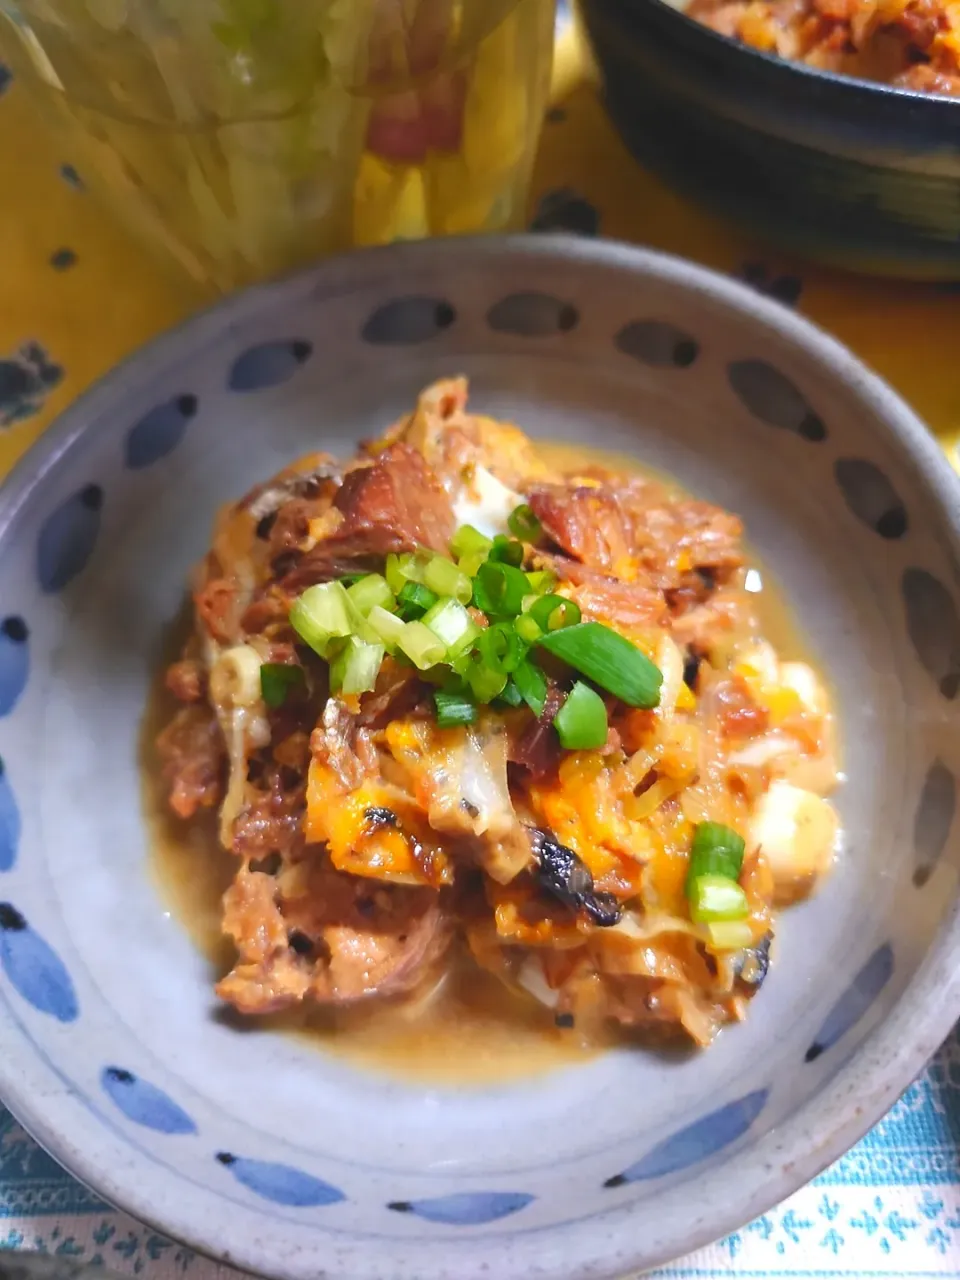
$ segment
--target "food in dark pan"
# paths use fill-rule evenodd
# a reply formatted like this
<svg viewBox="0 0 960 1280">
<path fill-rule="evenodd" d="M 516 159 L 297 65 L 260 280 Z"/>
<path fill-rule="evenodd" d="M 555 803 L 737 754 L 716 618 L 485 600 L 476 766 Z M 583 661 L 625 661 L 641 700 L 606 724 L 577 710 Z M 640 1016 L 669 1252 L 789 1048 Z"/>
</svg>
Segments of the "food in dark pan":
<svg viewBox="0 0 960 1280">
<path fill-rule="evenodd" d="M 823 70 L 920 92 L 960 96 L 960 12 L 950 0 L 692 0 L 684 12 L 712 29 L 750 47 Z"/>
</svg>

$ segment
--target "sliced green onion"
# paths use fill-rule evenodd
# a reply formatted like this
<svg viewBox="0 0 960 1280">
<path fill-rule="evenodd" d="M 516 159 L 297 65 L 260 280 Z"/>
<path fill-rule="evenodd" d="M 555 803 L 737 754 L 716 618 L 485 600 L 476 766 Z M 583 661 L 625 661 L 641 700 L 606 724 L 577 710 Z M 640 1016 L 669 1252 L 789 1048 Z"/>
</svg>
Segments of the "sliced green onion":
<svg viewBox="0 0 960 1280">
<path fill-rule="evenodd" d="M 330 665 L 330 682 L 332 691 L 347 694 L 358 694 L 372 690 L 375 686 L 380 667 L 384 656 L 384 645 L 377 643 L 369 643 L 351 636 L 345 646 Z"/>
<path fill-rule="evenodd" d="M 475 648 L 485 666 L 496 672 L 508 674 L 514 671 L 526 655 L 527 648 L 511 623 L 501 622 L 492 625 L 478 634 L 475 641 Z"/>
<path fill-rule="evenodd" d="M 493 545 L 493 541 L 471 525 L 466 524 L 459 527 L 455 532 L 449 544 L 451 554 L 457 559 L 471 554 L 482 553 L 484 559 Z"/>
<path fill-rule="evenodd" d="M 708 923 L 707 927 L 710 944 L 714 950 L 738 951 L 751 946 L 753 941 L 753 930 L 750 924 L 744 920 L 729 921 Z"/>
<path fill-rule="evenodd" d="M 423 583 L 427 565 L 434 554 L 428 551 L 419 551 L 415 553 L 387 554 L 384 572 L 387 582 L 394 594 L 398 596 L 405 582 Z"/>
<path fill-rule="evenodd" d="M 445 646 L 447 658 L 453 657 L 467 649 L 481 632 L 465 608 L 458 600 L 447 598 L 437 602 L 425 613 L 422 619 L 423 624 L 442 640 Z"/>
<path fill-rule="evenodd" d="M 398 648 L 410 658 L 418 669 L 424 670 L 438 663 L 443 662 L 446 656 L 446 647 L 437 635 L 420 621 L 411 621 L 406 623 L 397 641 Z"/>
<path fill-rule="evenodd" d="M 516 686 L 523 699 L 538 718 L 543 714 L 547 693 L 547 680 L 542 670 L 531 661 L 523 661 L 513 674 L 513 682 Z"/>
<path fill-rule="evenodd" d="M 551 632 L 580 623 L 581 613 L 578 605 L 573 601 L 559 595 L 547 594 L 536 599 L 528 608 L 528 614 L 540 628 L 542 632 Z"/>
<path fill-rule="evenodd" d="M 602 624 L 595 622 L 587 622 L 548 632 L 539 640 L 539 645 L 630 706 L 651 709 L 659 704 L 662 673 L 632 642 Z"/>
<path fill-rule="evenodd" d="M 497 700 L 512 708 L 516 708 L 523 705 L 523 699 L 518 688 L 512 679 L 509 679 Z"/>
<path fill-rule="evenodd" d="M 469 649 L 463 651 L 456 655 L 448 656 L 448 662 L 451 669 L 461 680 L 466 688 L 466 678 L 471 666 L 477 662 L 476 655 Z"/>
<path fill-rule="evenodd" d="M 472 552 L 460 557 L 458 561 L 458 566 L 469 578 L 474 579 L 481 565 L 487 561 L 487 551 L 479 551 L 477 552 Z"/>
<path fill-rule="evenodd" d="M 508 519 L 508 527 L 515 537 L 526 542 L 536 542 L 542 533 L 541 522 L 528 503 L 524 503 L 517 506 L 510 515 Z"/>
<path fill-rule="evenodd" d="M 525 574 L 520 570 L 504 563 L 487 561 L 480 566 L 473 584 L 473 604 L 488 615 L 515 616 L 521 612 L 523 599 L 528 585 Z"/>
<path fill-rule="evenodd" d="M 469 689 L 475 702 L 486 704 L 501 694 L 506 686 L 508 678 L 505 673 L 496 671 L 486 665 L 476 652 L 471 651 L 460 654 L 452 660 L 451 665 L 454 671 L 464 681 L 464 687 Z"/>
<path fill-rule="evenodd" d="M 294 602 L 289 615 L 291 626 L 306 644 L 325 659 L 329 657 L 332 639 L 347 637 L 354 631 L 353 611 L 346 589 L 337 581 L 311 586 Z"/>
<path fill-rule="evenodd" d="M 470 577 L 451 561 L 437 554 L 427 564 L 424 571 L 423 583 L 439 597 L 450 596 L 464 604 L 470 601 L 472 594 L 472 583 Z"/>
<path fill-rule="evenodd" d="M 552 591 L 557 582 L 557 577 L 553 572 L 545 571 L 530 571 L 526 575 L 532 593 L 536 595 L 542 595 Z"/>
<path fill-rule="evenodd" d="M 290 690 L 305 683 L 305 673 L 301 666 L 294 664 L 263 663 L 260 667 L 260 686 L 263 699 L 269 708 L 277 708 L 283 705 Z"/>
<path fill-rule="evenodd" d="M 606 707 L 600 695 L 588 685 L 577 681 L 553 721 L 563 747 L 572 750 L 598 749 L 606 743 L 608 732 Z"/>
<path fill-rule="evenodd" d="M 739 877 L 742 865 L 745 847 L 744 839 L 734 830 L 722 824 L 713 822 L 704 822 L 697 825 L 693 837 L 686 880 L 686 890 L 689 897 L 691 893 L 693 882 L 701 876 L 708 875 L 724 877 L 735 882 Z"/>
<path fill-rule="evenodd" d="M 477 708 L 473 701 L 468 697 L 459 693 L 441 690 L 437 690 L 434 695 L 438 725 L 444 728 L 470 724 L 477 719 Z"/>
<path fill-rule="evenodd" d="M 381 607 L 375 605 L 370 611 L 367 620 L 380 642 L 384 644 L 388 652 L 393 652 L 396 648 L 405 625 L 404 621 L 396 615 Z"/>
<path fill-rule="evenodd" d="M 503 563 L 518 567 L 522 564 L 524 556 L 524 548 L 521 542 L 503 535 L 496 535 L 488 557 L 491 561 Z"/>
<path fill-rule="evenodd" d="M 389 553 L 386 558 L 384 572 L 385 579 L 394 595 L 398 595 L 408 580 L 400 567 L 400 555 L 393 553 Z"/>
<path fill-rule="evenodd" d="M 516 619 L 514 625 L 518 634 L 525 643 L 529 645 L 535 643 L 543 633 L 542 629 L 529 613 L 525 613 Z"/>
<path fill-rule="evenodd" d="M 486 704 L 502 693 L 507 684 L 507 676 L 503 673 L 496 672 L 489 668 L 477 664 L 470 667 L 467 674 L 467 680 L 475 698 L 478 702 Z"/>
<path fill-rule="evenodd" d="M 397 597 L 397 603 L 400 614 L 405 620 L 412 620 L 418 618 L 437 603 L 438 599 L 437 594 L 423 584 L 409 581 L 404 584 Z"/>
<path fill-rule="evenodd" d="M 374 605 L 388 610 L 394 606 L 394 596 L 384 576 L 377 574 L 372 574 L 362 577 L 348 588 L 347 592 L 352 602 L 362 615 L 367 616 Z"/>
<path fill-rule="evenodd" d="M 690 916 L 695 923 L 726 922 L 745 918 L 749 913 L 749 906 L 746 894 L 737 882 L 725 876 L 706 874 L 696 878 L 691 882 L 688 893 Z"/>
</svg>

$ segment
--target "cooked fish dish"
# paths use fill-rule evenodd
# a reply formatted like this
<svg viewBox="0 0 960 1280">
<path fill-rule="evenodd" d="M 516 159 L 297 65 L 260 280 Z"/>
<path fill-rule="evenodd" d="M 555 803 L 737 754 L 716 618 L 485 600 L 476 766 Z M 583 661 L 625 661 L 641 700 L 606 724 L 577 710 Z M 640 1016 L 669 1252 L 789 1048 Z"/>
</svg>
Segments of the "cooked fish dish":
<svg viewBox="0 0 960 1280">
<path fill-rule="evenodd" d="M 752 48 L 821 70 L 933 95 L 960 96 L 960 13 L 950 0 L 802 0 L 692 0 L 684 12 L 711 29 Z"/>
<path fill-rule="evenodd" d="M 220 999 L 251 1016 L 290 1008 L 429 1001 L 464 954 L 513 993 L 549 1009 L 557 1026 L 587 1040 L 614 1025 L 645 1040 L 679 1037 L 706 1047 L 725 1023 L 741 1019 L 769 971 L 778 908 L 812 892 L 833 864 L 840 826 L 828 796 L 839 778 L 828 690 L 810 664 L 783 659 L 761 632 L 739 518 L 649 477 L 588 462 L 575 470 L 553 464 L 518 427 L 469 411 L 466 380 L 454 378 L 427 387 L 412 412 L 344 464 L 318 453 L 298 461 L 218 514 L 210 550 L 193 575 L 191 634 L 164 679 L 179 706 L 156 740 L 155 759 L 170 809 L 184 825 L 214 820 L 236 869 L 222 903 L 222 931 L 236 949 L 233 967 L 216 985 Z"/>
</svg>

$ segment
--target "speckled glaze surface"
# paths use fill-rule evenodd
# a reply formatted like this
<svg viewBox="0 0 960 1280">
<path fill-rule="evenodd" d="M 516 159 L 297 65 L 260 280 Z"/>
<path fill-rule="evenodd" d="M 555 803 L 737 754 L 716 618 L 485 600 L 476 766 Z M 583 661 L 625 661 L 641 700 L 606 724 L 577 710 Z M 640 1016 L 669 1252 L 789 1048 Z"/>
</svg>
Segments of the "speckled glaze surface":
<svg viewBox="0 0 960 1280">
<path fill-rule="evenodd" d="M 852 270 L 917 279 L 960 280 L 960 100 L 909 92 L 823 72 L 747 48 L 696 23 L 663 0 L 579 0 L 585 24 L 603 74 L 607 106 L 624 140 L 639 160 L 681 190 L 717 212 L 790 249 Z"/>
<path fill-rule="evenodd" d="M 549 237 L 407 245 L 348 258 L 234 298 L 146 348 L 76 404 L 15 471 L 0 500 L 0 1096 L 49 1151 L 105 1197 L 162 1230 L 239 1266 L 297 1280 L 326 1276 L 355 1280 L 594 1280 L 657 1264 L 745 1222 L 788 1194 L 858 1139 L 916 1074 L 960 1012 L 956 779 L 959 769 L 958 483 L 921 422 L 842 348 L 781 306 L 695 266 L 627 247 Z M 813 651 L 836 687 L 849 779 L 839 798 L 849 846 L 821 895 L 782 917 L 778 959 L 745 1024 L 725 1031 L 708 1054 L 677 1058 L 624 1050 L 535 1080 L 476 1090 L 404 1085 L 350 1068 L 291 1038 L 238 1031 L 217 1016 L 207 964 L 159 901 L 149 873 L 135 757 L 140 715 L 164 624 L 176 613 L 188 568 L 205 547 L 213 509 L 298 454 L 320 446 L 341 453 L 400 413 L 428 379 L 458 370 L 471 377 L 475 404 L 541 435 L 626 451 L 745 516 L 751 538 L 794 602 Z"/>
</svg>

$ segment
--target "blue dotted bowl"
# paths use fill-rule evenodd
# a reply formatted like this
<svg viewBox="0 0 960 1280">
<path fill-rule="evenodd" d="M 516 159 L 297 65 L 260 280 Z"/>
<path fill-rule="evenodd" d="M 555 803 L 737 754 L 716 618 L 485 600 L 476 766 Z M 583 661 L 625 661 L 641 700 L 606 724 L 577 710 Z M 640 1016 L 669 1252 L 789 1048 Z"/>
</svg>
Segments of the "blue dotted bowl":
<svg viewBox="0 0 960 1280">
<path fill-rule="evenodd" d="M 43 1145 L 106 1199 L 223 1260 L 290 1279 L 448 1280 L 607 1277 L 659 1263 L 743 1223 L 795 1189 L 860 1137 L 911 1080 L 960 1013 L 957 800 L 960 658 L 958 486 L 934 442 L 899 399 L 837 344 L 776 303 L 691 265 L 626 247 L 548 237 L 406 245 L 346 258 L 228 300 L 137 354 L 74 406 L 19 466 L 0 500 L 0 1094 Z M 281 1035 L 241 1033 L 217 1015 L 208 966 L 158 900 L 149 874 L 137 772 L 138 725 L 164 625 L 177 611 L 188 569 L 205 547 L 214 508 L 299 454 L 320 447 L 344 453 L 406 409 L 427 381 L 456 371 L 470 375 L 476 404 L 541 436 L 626 451 L 745 516 L 751 537 L 787 590 L 837 694 L 849 779 L 838 798 L 850 844 L 820 895 L 783 916 L 777 962 L 745 1025 L 726 1030 L 708 1054 L 672 1059 L 626 1050 L 531 1081 L 482 1089 L 420 1088 L 364 1074 Z"/>
</svg>

